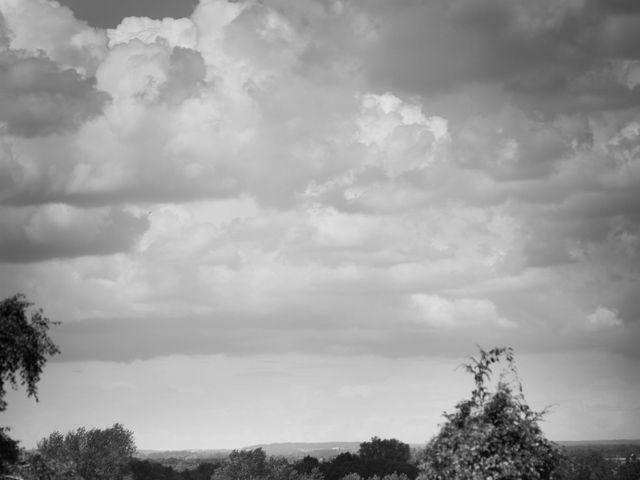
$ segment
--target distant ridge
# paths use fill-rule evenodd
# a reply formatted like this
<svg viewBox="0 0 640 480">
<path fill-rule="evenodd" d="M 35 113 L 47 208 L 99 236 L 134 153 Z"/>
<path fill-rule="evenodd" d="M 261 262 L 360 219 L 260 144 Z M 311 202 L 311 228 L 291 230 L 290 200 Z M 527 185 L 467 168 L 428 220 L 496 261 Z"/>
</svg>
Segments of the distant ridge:
<svg viewBox="0 0 640 480">
<path fill-rule="evenodd" d="M 308 455 L 321 459 L 329 459 L 346 452 L 357 453 L 361 442 L 350 441 L 352 442 L 285 442 L 253 445 L 240 448 L 237 450 L 250 450 L 262 448 L 268 456 L 280 456 L 290 458 L 302 458 Z M 139 450 L 137 454 L 139 458 L 154 460 L 172 458 L 189 460 L 198 459 L 225 458 L 233 449 L 186 449 L 165 451 L 157 450 Z M 565 447 L 592 448 L 623 445 L 640 446 L 640 439 L 614 439 L 610 440 L 557 441 L 555 443 Z M 425 444 L 410 444 L 412 449 L 419 449 L 424 448 Z"/>
<path fill-rule="evenodd" d="M 186 460 L 206 459 L 217 458 L 224 458 L 232 451 L 228 449 L 197 449 L 175 450 L 146 450 L 142 449 L 137 451 L 136 457 L 149 460 L 159 460 L 171 458 Z"/>
<path fill-rule="evenodd" d="M 262 448 L 268 456 L 303 457 L 307 455 L 313 456 L 319 458 L 328 458 L 347 452 L 356 453 L 359 449 L 361 442 L 285 442 L 281 443 L 259 444 L 242 448 L 242 450 L 250 450 Z"/>
<path fill-rule="evenodd" d="M 623 445 L 640 445 L 640 439 L 614 439 L 610 440 L 596 440 L 574 441 L 557 441 L 556 443 L 566 446 L 592 446 Z"/>
</svg>

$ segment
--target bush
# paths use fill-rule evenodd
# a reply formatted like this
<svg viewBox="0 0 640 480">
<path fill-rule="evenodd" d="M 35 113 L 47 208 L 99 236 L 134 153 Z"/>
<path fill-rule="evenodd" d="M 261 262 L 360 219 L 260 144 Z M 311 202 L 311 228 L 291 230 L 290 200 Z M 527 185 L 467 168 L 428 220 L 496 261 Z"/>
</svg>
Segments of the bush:
<svg viewBox="0 0 640 480">
<path fill-rule="evenodd" d="M 474 376 L 475 386 L 470 398 L 457 404 L 454 413 L 444 414 L 446 421 L 439 432 L 428 444 L 423 452 L 419 480 L 498 480 L 502 479 L 545 480 L 553 478 L 562 458 L 559 448 L 545 438 L 538 424 L 545 412 L 534 412 L 526 403 L 516 369 L 512 350 L 507 348 L 495 348 L 488 351 L 480 350 L 480 358 L 470 358 L 470 363 L 464 365 L 467 372 Z M 491 379 L 493 365 L 505 360 L 507 367 L 502 373 L 494 392 L 490 392 L 487 382 Z"/>
</svg>

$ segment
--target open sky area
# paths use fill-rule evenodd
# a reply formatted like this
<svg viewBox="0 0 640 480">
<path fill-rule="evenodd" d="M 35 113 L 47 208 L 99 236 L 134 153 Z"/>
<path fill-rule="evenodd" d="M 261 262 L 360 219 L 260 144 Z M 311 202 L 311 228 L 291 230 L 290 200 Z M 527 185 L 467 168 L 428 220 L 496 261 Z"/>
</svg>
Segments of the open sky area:
<svg viewBox="0 0 640 480">
<path fill-rule="evenodd" d="M 1 421 L 26 448 L 54 431 L 109 426 L 117 421 L 133 431 L 140 449 L 230 448 L 279 441 L 364 441 L 375 435 L 418 444 L 435 434 L 445 412 L 470 393 L 473 380 L 457 366 L 481 347 L 513 346 L 528 401 L 536 409 L 551 407 L 542 428 L 551 440 L 640 439 L 640 3 L 636 0 L 203 0 L 197 1 L 143 0 L 0 0 L 0 299 L 21 292 L 59 324 L 51 332 L 62 352 L 47 364 L 40 383 L 38 404 L 21 390 L 10 391 Z"/>
</svg>

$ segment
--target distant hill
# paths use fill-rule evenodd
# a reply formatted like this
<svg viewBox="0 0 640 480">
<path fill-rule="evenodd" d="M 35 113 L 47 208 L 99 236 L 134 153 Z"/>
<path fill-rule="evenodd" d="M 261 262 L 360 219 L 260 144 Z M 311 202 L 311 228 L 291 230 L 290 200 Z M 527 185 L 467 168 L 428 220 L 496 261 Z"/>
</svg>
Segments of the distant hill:
<svg viewBox="0 0 640 480">
<path fill-rule="evenodd" d="M 288 442 L 282 443 L 261 444 L 244 447 L 243 450 L 249 450 L 258 448 L 262 448 L 268 456 L 282 456 L 290 458 L 302 458 L 308 455 L 318 458 L 331 458 L 337 456 L 338 454 L 348 452 L 355 453 L 359 450 L 360 442 Z"/>
<path fill-rule="evenodd" d="M 152 460 L 163 460 L 171 458 L 183 460 L 219 459 L 224 458 L 232 451 L 224 449 L 207 450 L 191 449 L 193 450 L 170 450 L 166 451 L 160 450 L 138 450 L 135 456 L 141 459 Z"/>
<path fill-rule="evenodd" d="M 597 440 L 575 441 L 561 441 L 555 442 L 561 445 L 569 447 L 591 447 L 606 446 L 627 445 L 640 446 L 640 439 L 616 439 L 612 440 Z"/>
<path fill-rule="evenodd" d="M 308 455 L 321 459 L 329 459 L 345 452 L 357 453 L 361 442 L 286 442 L 282 443 L 259 444 L 244 447 L 239 450 L 247 450 L 262 448 L 268 456 L 280 456 L 292 459 L 298 459 Z M 556 441 L 556 443 L 566 448 L 570 451 L 593 450 L 618 455 L 628 451 L 640 451 L 640 439 L 622 439 L 618 440 Z M 228 449 L 201 450 L 194 449 L 190 450 L 167 451 L 145 450 L 138 451 L 138 458 L 160 461 L 171 459 L 186 461 L 221 459 L 227 456 L 232 451 Z M 412 449 L 419 449 L 424 448 L 425 444 L 411 444 Z"/>
</svg>

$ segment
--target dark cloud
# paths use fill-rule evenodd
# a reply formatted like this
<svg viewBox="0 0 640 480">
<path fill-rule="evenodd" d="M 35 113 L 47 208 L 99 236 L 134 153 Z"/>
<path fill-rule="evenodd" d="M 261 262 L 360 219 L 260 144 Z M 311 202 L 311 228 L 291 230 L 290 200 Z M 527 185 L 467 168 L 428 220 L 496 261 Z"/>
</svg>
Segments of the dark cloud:
<svg viewBox="0 0 640 480">
<path fill-rule="evenodd" d="M 524 113 L 513 109 L 507 109 L 490 119 L 486 117 L 472 117 L 451 132 L 452 146 L 456 159 L 463 168 L 476 169 L 484 172 L 499 181 L 534 179 L 542 179 L 554 173 L 558 163 L 572 152 L 571 145 L 573 140 L 578 137 L 574 129 L 528 119 Z"/>
<path fill-rule="evenodd" d="M 16 262 L 21 263 L 42 261 L 57 258 L 68 258 L 89 255 L 105 255 L 129 251 L 137 240 L 150 227 L 147 217 L 137 217 L 120 209 L 98 210 L 81 210 L 63 205 L 50 205 L 45 207 L 16 209 L 11 207 L 4 207 L 0 218 L 0 260 L 7 262 Z"/>
<path fill-rule="evenodd" d="M 0 56 L 0 122 L 5 123 L 8 132 L 15 135 L 30 137 L 57 133 L 78 127 L 88 119 L 100 113 L 108 98 L 107 94 L 96 89 L 93 79 L 84 78 L 72 69 L 65 69 L 43 56 L 35 57 L 27 56 L 20 52 L 2 52 Z"/>
<path fill-rule="evenodd" d="M 490 83 L 499 85 L 527 108 L 550 113 L 573 111 L 622 108 L 640 103 L 640 93 L 615 75 L 615 65 L 610 62 L 640 58 L 640 16 L 637 8 L 626 2 L 561 2 L 546 0 L 537 2 L 489 0 L 472 1 L 466 0 L 422 2 L 406 0 L 392 4 L 381 2 L 373 9 L 362 6 L 377 20 L 376 27 L 377 38 L 366 52 L 364 66 L 371 80 L 381 88 L 404 91 L 411 94 L 436 95 L 479 83 Z"/>
<path fill-rule="evenodd" d="M 109 28 L 115 28 L 123 18 L 131 16 L 141 16 L 156 19 L 161 19 L 167 17 L 176 18 L 189 17 L 199 0 L 111 0 L 107 2 L 100 0 L 60 0 L 61 4 L 70 8 L 78 19 L 84 20 L 94 27 Z"/>
</svg>

